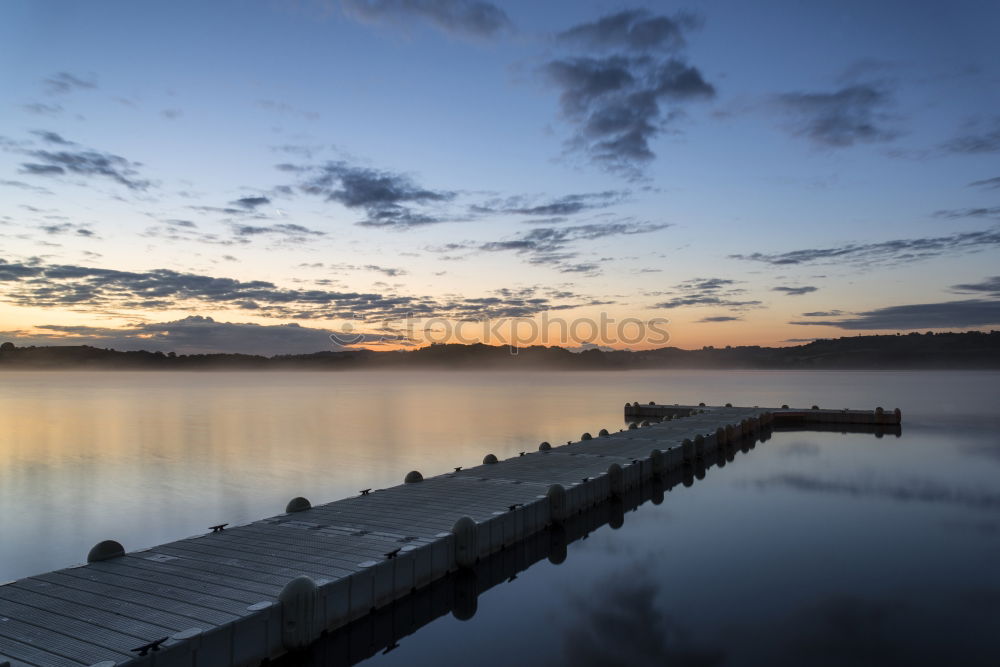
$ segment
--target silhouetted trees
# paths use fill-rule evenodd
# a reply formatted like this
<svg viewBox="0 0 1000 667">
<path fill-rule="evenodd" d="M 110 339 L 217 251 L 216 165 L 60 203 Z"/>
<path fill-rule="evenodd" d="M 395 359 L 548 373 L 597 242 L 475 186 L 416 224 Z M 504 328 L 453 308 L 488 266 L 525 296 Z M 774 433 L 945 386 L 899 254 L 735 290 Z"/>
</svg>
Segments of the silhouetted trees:
<svg viewBox="0 0 1000 667">
<path fill-rule="evenodd" d="M 379 368 L 414 368 L 615 370 L 654 368 L 778 369 L 891 369 L 916 368 L 965 369 L 1000 368 L 1000 331 L 937 334 L 917 333 L 902 335 L 866 335 L 820 340 L 801 345 L 777 348 L 750 346 L 717 348 L 709 346 L 694 351 L 671 347 L 642 351 L 605 351 L 593 348 L 576 354 L 560 347 L 531 346 L 514 350 L 507 346 L 471 345 L 435 345 L 408 351 L 377 352 L 365 349 L 267 357 L 241 354 L 177 354 L 173 352 L 121 351 L 84 346 L 17 347 L 8 341 L 0 345 L 0 368 L 215 369 L 279 369 L 324 370 Z"/>
</svg>

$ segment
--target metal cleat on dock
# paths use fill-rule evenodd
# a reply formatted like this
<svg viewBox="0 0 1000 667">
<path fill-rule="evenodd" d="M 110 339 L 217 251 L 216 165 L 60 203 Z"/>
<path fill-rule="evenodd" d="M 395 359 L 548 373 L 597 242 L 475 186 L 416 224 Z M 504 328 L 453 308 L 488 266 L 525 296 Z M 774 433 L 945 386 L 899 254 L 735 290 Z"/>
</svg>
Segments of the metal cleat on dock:
<svg viewBox="0 0 1000 667">
<path fill-rule="evenodd" d="M 164 637 L 154 641 L 138 647 L 129 650 L 132 652 L 136 652 L 140 657 L 148 655 L 149 652 L 157 652 L 160 650 L 160 646 L 170 638 L 168 637 Z"/>
</svg>

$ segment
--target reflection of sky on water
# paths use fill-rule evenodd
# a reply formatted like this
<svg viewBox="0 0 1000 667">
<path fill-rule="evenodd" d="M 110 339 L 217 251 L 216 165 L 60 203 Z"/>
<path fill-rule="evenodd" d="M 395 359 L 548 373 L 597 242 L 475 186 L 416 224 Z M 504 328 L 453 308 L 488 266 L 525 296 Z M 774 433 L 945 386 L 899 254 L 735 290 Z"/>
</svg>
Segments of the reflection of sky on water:
<svg viewBox="0 0 1000 667">
<path fill-rule="evenodd" d="M 963 457 L 969 447 L 989 442 L 992 432 L 965 429 L 955 438 L 936 431 L 905 427 L 901 438 L 832 433 L 779 433 L 722 469 L 714 468 L 691 488 L 675 487 L 660 506 L 648 503 L 626 516 L 622 529 L 604 527 L 570 546 L 567 560 L 559 567 L 543 562 L 480 596 L 477 615 L 466 623 L 443 617 L 401 641 L 398 648 L 364 664 L 410 664 L 751 665 L 995 665 L 994 634 L 1000 618 L 1000 579 L 993 568 L 1000 551 L 995 463 Z"/>
<path fill-rule="evenodd" d="M 0 580 L 78 563 L 96 540 L 121 536 L 129 550 L 201 532 L 210 524 L 253 520 L 276 513 L 296 494 L 321 502 L 396 483 L 412 468 L 431 475 L 478 462 L 487 451 L 510 457 L 543 441 L 563 442 L 585 431 L 620 427 L 624 400 L 855 407 L 901 407 L 904 421 L 901 438 L 830 432 L 780 432 L 692 486 L 672 489 L 660 505 L 644 504 L 616 531 L 607 525 L 570 544 L 565 562 L 557 566 L 544 560 L 481 595 L 475 616 L 464 623 L 447 614 L 400 641 L 398 648 L 370 663 L 476 665 L 566 664 L 676 665 L 829 664 L 998 664 L 990 644 L 1000 621 L 998 480 L 1000 419 L 995 400 L 996 373 L 677 372 L 500 374 L 422 373 L 120 373 L 5 374 L 0 391 Z"/>
</svg>

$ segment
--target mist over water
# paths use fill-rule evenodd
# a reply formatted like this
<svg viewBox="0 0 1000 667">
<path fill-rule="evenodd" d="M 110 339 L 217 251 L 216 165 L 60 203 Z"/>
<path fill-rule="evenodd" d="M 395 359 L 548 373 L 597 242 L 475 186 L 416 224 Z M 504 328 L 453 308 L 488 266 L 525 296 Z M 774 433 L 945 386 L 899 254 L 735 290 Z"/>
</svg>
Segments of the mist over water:
<svg viewBox="0 0 1000 667">
<path fill-rule="evenodd" d="M 280 513 L 288 499 L 301 494 L 316 504 L 355 494 L 359 489 L 399 484 L 410 469 L 428 476 L 479 463 L 489 451 L 502 458 L 535 449 L 541 440 L 562 444 L 586 431 L 623 428 L 624 401 L 777 406 L 902 409 L 902 437 L 784 431 L 689 488 L 675 488 L 658 507 L 648 504 L 627 515 L 621 530 L 604 527 L 572 545 L 562 566 L 542 562 L 481 596 L 472 621 L 439 618 L 373 662 L 460 664 L 474 650 L 479 664 L 872 664 L 989 664 L 987 638 L 1000 620 L 1000 583 L 993 569 L 1000 553 L 1000 409 L 996 397 L 1000 374 L 992 372 L 865 372 L 689 371 L 489 373 L 384 371 L 327 373 L 239 372 L 5 372 L 0 377 L 0 581 L 81 563 L 90 547 L 102 539 L 117 539 L 130 551 L 205 531 L 210 524 L 245 522 Z"/>
</svg>

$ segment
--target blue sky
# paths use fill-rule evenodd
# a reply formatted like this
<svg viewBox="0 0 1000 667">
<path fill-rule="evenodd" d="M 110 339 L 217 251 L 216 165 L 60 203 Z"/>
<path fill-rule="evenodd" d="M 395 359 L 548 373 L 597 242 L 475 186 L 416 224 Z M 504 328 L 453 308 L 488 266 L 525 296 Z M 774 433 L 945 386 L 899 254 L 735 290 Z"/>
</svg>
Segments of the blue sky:
<svg viewBox="0 0 1000 667">
<path fill-rule="evenodd" d="M 783 344 L 792 340 L 870 332 L 988 328 L 1000 322 L 1000 51 L 994 34 L 1000 6 L 989 2 L 696 3 L 484 2 L 465 0 L 133 3 L 7 2 L 0 9 L 2 105 L 0 109 L 0 332 L 17 343 L 81 343 L 185 351 L 225 349 L 269 353 L 329 348 L 327 333 L 351 326 L 372 335 L 397 328 L 406 314 L 449 321 L 481 317 L 666 318 L 676 345 Z"/>
</svg>

